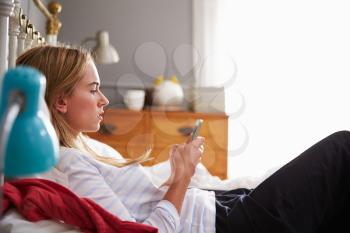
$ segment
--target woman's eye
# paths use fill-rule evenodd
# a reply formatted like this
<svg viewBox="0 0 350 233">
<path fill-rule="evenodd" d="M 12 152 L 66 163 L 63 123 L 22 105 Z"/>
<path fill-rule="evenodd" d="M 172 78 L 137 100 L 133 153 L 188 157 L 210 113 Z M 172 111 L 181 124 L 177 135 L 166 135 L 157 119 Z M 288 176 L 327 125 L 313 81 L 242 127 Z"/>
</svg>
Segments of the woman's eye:
<svg viewBox="0 0 350 233">
<path fill-rule="evenodd" d="M 97 93 L 99 91 L 97 90 L 91 90 L 90 92 L 93 94 Z"/>
</svg>

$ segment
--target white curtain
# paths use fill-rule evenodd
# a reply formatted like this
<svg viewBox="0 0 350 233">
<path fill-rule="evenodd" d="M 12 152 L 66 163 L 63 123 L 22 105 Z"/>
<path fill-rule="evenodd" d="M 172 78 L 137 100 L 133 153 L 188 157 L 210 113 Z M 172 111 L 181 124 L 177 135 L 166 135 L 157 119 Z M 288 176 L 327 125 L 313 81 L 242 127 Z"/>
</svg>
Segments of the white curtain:
<svg viewBox="0 0 350 233">
<path fill-rule="evenodd" d="M 199 64 L 195 70 L 195 88 L 207 90 L 202 93 L 202 98 L 208 91 L 216 92 L 208 97 L 212 102 L 219 101 L 224 105 L 223 111 L 229 116 L 229 157 L 228 172 L 230 177 L 232 168 L 230 157 L 236 156 L 244 152 L 249 142 L 249 137 L 247 129 L 238 117 L 244 112 L 245 106 L 245 100 L 243 94 L 235 84 L 237 75 L 237 65 L 235 59 L 228 51 L 224 43 L 225 41 L 224 37 L 226 33 L 227 26 L 226 22 L 228 15 L 225 14 L 225 7 L 228 3 L 223 0 L 193 0 L 193 45 L 198 51 L 199 56 L 194 53 L 194 64 Z M 208 88 L 217 88 L 212 90 Z M 217 103 L 212 103 L 218 105 L 222 106 Z M 218 89 L 221 93 L 217 93 Z"/>
<path fill-rule="evenodd" d="M 350 15 L 350 6 L 346 0 L 301 0 L 289 1 L 269 0 L 265 1 L 253 0 L 194 0 L 194 46 L 199 45 L 200 53 L 207 55 L 218 48 L 226 54 L 220 58 L 227 57 L 233 60 L 235 65 L 225 71 L 217 69 L 217 62 L 212 62 L 211 70 L 196 76 L 200 85 L 217 85 L 218 79 L 225 77 L 218 72 L 235 73 L 232 83 L 226 86 L 226 110 L 230 116 L 229 157 L 229 176 L 259 175 L 270 169 L 284 164 L 324 137 L 336 131 L 350 128 L 349 88 L 350 84 L 350 33 L 349 29 Z"/>
</svg>

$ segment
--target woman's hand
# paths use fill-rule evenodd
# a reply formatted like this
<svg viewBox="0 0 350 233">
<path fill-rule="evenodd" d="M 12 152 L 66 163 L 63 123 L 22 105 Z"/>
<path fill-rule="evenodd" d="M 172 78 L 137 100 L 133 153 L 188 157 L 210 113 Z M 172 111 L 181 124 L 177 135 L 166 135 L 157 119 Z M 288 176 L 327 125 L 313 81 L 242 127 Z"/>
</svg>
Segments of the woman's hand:
<svg viewBox="0 0 350 233">
<path fill-rule="evenodd" d="M 171 175 L 167 181 L 162 185 L 169 185 L 175 182 L 184 181 L 184 180 L 189 181 L 194 174 L 196 167 L 201 160 L 201 157 L 203 152 L 205 139 L 202 137 L 198 137 L 192 141 L 188 140 L 188 142 L 181 144 L 175 145 L 171 148 L 169 158 L 170 156 Z"/>
<path fill-rule="evenodd" d="M 196 165 L 200 162 L 204 147 L 204 137 L 198 137 L 194 140 L 190 142 L 190 138 L 187 143 L 176 145 L 174 145 L 170 151 L 170 161 L 171 165 L 172 173 L 168 181 L 169 188 L 164 197 L 164 199 L 172 203 L 180 214 L 183 202 L 188 186 L 193 175 L 195 171 Z"/>
</svg>

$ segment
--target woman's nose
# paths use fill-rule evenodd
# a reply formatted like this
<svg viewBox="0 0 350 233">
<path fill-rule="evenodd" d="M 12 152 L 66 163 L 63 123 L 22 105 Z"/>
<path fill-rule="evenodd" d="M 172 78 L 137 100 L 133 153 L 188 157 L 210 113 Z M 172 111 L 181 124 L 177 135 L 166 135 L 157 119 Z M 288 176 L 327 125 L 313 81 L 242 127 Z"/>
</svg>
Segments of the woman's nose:
<svg viewBox="0 0 350 233">
<path fill-rule="evenodd" d="M 107 97 L 101 92 L 100 91 L 101 101 L 100 99 L 100 104 L 103 106 L 107 106 L 109 103 L 109 101 Z"/>
</svg>

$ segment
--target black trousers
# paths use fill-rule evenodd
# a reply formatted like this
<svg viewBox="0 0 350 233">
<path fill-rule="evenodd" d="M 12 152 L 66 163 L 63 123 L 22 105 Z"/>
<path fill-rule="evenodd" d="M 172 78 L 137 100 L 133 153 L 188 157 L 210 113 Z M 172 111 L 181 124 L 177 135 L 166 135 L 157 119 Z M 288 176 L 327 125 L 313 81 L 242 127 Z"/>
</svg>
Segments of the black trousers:
<svg viewBox="0 0 350 233">
<path fill-rule="evenodd" d="M 330 135 L 308 149 L 299 156 L 284 166 L 264 181 L 253 190 L 243 189 L 216 192 L 216 226 L 217 232 L 252 233 L 350 233 L 350 131 L 341 131 Z"/>
</svg>

